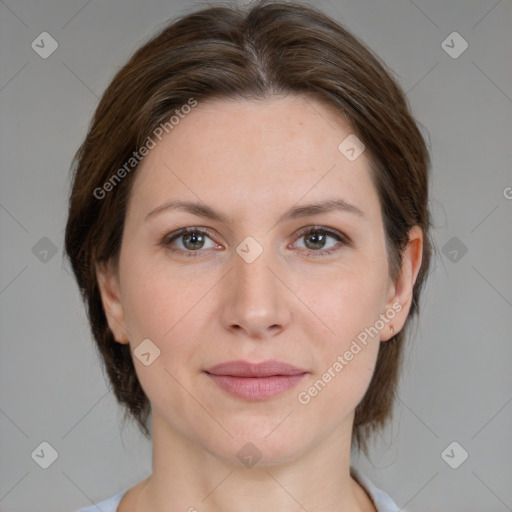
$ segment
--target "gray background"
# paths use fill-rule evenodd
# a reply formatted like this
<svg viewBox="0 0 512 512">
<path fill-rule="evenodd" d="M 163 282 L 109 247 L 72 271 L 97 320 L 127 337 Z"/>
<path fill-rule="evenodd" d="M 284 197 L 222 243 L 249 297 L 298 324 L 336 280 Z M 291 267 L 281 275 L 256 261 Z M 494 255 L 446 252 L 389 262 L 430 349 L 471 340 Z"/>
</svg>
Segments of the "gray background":
<svg viewBox="0 0 512 512">
<path fill-rule="evenodd" d="M 370 460 L 354 458 L 354 463 L 408 511 L 500 512 L 512 509 L 512 371 L 512 274 L 511 267 L 512 171 L 512 0 L 414 0 L 319 1 L 317 5 L 363 39 L 395 72 L 431 145 L 433 158 L 431 203 L 435 224 L 434 234 L 438 252 L 423 300 L 423 314 L 409 347 L 393 425 L 378 437 Z M 0 0 L 0 163 L 1 177 L 0 204 L 1 240 L 0 511 L 69 511 L 109 497 L 146 477 L 151 471 L 151 447 L 131 424 L 121 429 L 121 411 L 106 386 L 75 282 L 62 255 L 71 158 L 83 138 L 99 96 L 123 62 L 168 19 L 200 5 L 174 1 Z M 30 455 L 45 440 L 58 452 L 58 459 L 47 469 L 42 469 Z M 31 48 L 31 42 L 46 30 L 60 46 L 45 60 Z M 457 58 L 450 57 L 441 44 L 454 30 L 468 42 L 468 49 Z M 464 449 L 470 456 L 455 470 L 449 466 L 461 461 Z M 454 440 L 458 445 L 443 458 L 442 453 Z M 457 51 L 461 41 L 448 42 Z"/>
</svg>

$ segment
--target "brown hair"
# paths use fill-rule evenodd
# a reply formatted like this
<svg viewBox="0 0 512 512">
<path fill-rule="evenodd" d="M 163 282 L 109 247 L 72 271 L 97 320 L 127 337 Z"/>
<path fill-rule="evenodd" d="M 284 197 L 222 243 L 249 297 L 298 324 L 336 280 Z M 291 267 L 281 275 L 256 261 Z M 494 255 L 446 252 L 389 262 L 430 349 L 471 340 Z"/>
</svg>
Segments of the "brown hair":
<svg viewBox="0 0 512 512">
<path fill-rule="evenodd" d="M 414 286 L 410 312 L 403 329 L 380 347 L 375 371 L 367 392 L 355 411 L 352 442 L 367 454 L 367 439 L 390 419 L 397 388 L 404 341 L 411 318 L 418 314 L 420 293 L 429 269 L 432 248 L 428 202 L 428 172 L 430 161 L 425 142 L 411 114 L 404 94 L 383 63 L 365 45 L 332 19 L 308 5 L 263 0 L 245 9 L 235 6 L 209 7 L 183 16 L 166 27 L 139 49 L 117 73 L 101 98 L 84 141 L 73 159 L 73 177 L 65 239 L 65 247 L 85 303 L 92 331 L 117 400 L 125 407 L 124 420 L 129 416 L 135 419 L 146 436 L 151 437 L 146 424 L 151 406 L 136 376 L 129 345 L 116 342 L 108 325 L 100 295 L 95 268 L 97 263 L 113 263 L 117 270 L 127 202 L 136 169 L 136 161 L 131 172 L 125 165 L 160 124 L 192 98 L 197 101 L 213 98 L 262 99 L 277 95 L 306 95 L 324 103 L 344 117 L 365 146 L 371 160 L 371 175 L 381 203 L 391 279 L 396 279 L 410 228 L 416 224 L 422 228 L 424 236 L 422 263 Z M 106 192 L 104 186 L 123 165 L 126 172 Z"/>
</svg>

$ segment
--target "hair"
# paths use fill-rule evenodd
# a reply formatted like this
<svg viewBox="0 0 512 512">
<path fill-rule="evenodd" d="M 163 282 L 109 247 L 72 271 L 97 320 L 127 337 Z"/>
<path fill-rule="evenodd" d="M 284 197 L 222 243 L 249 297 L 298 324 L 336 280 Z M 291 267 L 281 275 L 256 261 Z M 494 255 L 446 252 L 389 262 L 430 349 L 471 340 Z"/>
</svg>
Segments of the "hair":
<svg viewBox="0 0 512 512">
<path fill-rule="evenodd" d="M 385 234 L 390 277 L 395 281 L 401 268 L 403 250 L 408 245 L 410 228 L 417 224 L 423 231 L 422 263 L 413 288 L 411 306 L 404 327 L 389 340 L 380 344 L 375 370 L 367 391 L 356 408 L 351 444 L 367 454 L 367 440 L 390 420 L 397 390 L 404 343 L 410 322 L 419 312 L 420 293 L 428 273 L 432 248 L 428 199 L 430 159 L 426 144 L 412 115 L 405 95 L 384 63 L 352 34 L 325 14 L 306 4 L 263 0 L 247 7 L 219 5 L 189 13 L 176 19 L 139 48 L 114 77 L 99 102 L 85 139 L 74 156 L 71 169 L 72 178 L 68 217 L 65 234 L 65 248 L 85 304 L 92 332 L 116 398 L 124 408 L 124 421 L 128 416 L 135 420 L 146 437 L 150 437 L 147 423 L 151 405 L 137 378 L 129 345 L 116 342 L 108 325 L 102 302 L 96 274 L 96 264 L 112 264 L 117 271 L 127 204 L 137 167 L 134 155 L 156 129 L 180 108 L 192 100 L 200 102 L 210 99 L 261 100 L 282 95 L 303 95 L 321 102 L 342 116 L 365 146 L 370 163 L 370 176 L 379 197 Z M 134 169 L 126 169 L 127 161 Z"/>
</svg>

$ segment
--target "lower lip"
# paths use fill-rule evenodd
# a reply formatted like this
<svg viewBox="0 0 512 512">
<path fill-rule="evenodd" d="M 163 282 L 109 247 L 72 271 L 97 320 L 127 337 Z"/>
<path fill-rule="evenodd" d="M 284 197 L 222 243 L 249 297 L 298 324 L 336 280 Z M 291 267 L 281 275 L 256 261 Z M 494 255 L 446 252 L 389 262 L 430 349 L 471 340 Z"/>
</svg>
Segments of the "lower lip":
<svg viewBox="0 0 512 512">
<path fill-rule="evenodd" d="M 305 376 L 305 373 L 287 376 L 273 376 L 256 378 L 250 377 L 237 377 L 221 375 L 206 374 L 222 389 L 232 395 L 247 400 L 264 400 L 278 395 L 296 386 L 301 379 Z"/>
</svg>

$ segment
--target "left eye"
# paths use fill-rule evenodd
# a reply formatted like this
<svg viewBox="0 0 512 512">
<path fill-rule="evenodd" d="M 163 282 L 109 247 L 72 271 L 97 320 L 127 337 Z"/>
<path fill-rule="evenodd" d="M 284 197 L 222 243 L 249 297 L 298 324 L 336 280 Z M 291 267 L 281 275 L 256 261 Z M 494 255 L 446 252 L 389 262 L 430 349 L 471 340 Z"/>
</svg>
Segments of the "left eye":
<svg viewBox="0 0 512 512">
<path fill-rule="evenodd" d="M 304 239 L 303 247 L 299 247 L 310 252 L 323 253 L 333 252 L 337 246 L 345 244 L 348 245 L 347 240 L 342 235 L 324 228 L 311 228 L 306 231 L 301 233 L 298 240 Z"/>
</svg>

